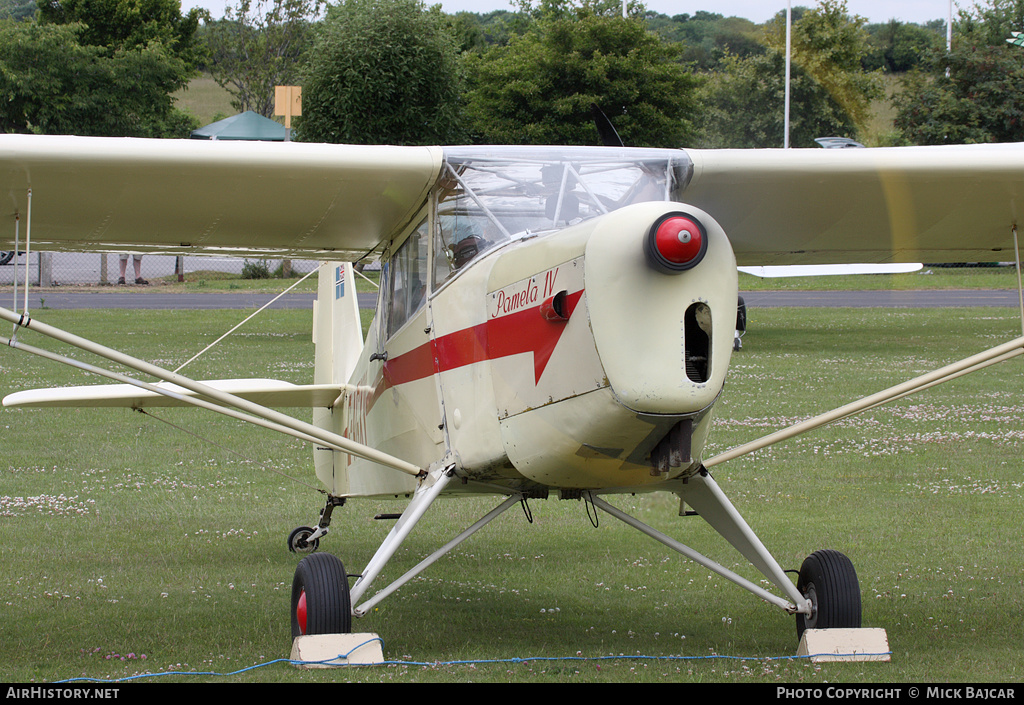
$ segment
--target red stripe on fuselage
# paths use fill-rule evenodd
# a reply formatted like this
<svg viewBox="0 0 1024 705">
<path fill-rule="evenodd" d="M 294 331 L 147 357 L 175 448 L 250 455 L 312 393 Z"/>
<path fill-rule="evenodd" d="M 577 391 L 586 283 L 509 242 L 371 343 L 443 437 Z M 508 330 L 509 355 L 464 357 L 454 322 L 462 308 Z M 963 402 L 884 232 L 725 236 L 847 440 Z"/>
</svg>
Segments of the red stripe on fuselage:
<svg viewBox="0 0 1024 705">
<path fill-rule="evenodd" d="M 539 381 L 571 315 L 583 294 L 582 290 L 566 296 L 566 320 L 551 321 L 543 317 L 539 307 L 532 307 L 433 339 L 407 352 L 385 361 L 382 384 L 378 386 L 376 397 L 388 387 L 404 384 L 482 361 L 532 352 L 534 357 L 535 383 Z"/>
</svg>

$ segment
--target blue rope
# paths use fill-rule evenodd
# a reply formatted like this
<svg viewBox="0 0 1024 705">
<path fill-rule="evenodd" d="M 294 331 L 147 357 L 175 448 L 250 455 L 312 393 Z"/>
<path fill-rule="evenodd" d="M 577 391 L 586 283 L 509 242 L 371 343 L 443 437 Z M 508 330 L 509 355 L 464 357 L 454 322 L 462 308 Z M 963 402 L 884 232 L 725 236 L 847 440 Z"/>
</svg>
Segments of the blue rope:
<svg viewBox="0 0 1024 705">
<path fill-rule="evenodd" d="M 54 683 L 90 682 L 107 683 L 119 683 L 142 679 L 169 676 L 206 676 L 229 677 L 277 664 L 284 663 L 294 666 L 368 667 L 373 666 L 410 666 L 433 667 L 498 664 L 520 664 L 537 662 L 651 661 L 697 661 L 706 660 L 771 661 L 804 660 L 820 657 L 875 657 L 890 656 L 892 652 L 845 654 L 828 653 L 805 655 L 762 657 L 752 657 L 719 655 L 697 656 L 652 656 L 640 655 L 630 656 L 622 655 L 589 657 L 579 656 L 557 657 L 515 657 L 503 659 L 482 659 L 426 662 L 412 661 L 385 661 L 374 664 L 346 664 L 348 657 L 360 648 L 374 641 L 379 641 L 383 649 L 383 640 L 377 637 L 359 644 L 348 652 L 329 659 L 314 661 L 276 659 L 228 673 L 208 671 L 178 671 L 144 674 L 115 679 L 105 679 L 82 677 L 58 681 Z"/>
</svg>

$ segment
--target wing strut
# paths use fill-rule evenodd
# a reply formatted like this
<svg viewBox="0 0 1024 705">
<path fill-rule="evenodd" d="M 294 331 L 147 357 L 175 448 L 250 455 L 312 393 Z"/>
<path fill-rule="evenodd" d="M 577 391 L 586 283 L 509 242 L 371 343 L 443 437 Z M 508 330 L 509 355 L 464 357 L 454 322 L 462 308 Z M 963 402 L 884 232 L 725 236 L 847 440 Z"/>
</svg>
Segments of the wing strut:
<svg viewBox="0 0 1024 705">
<path fill-rule="evenodd" d="M 255 403 L 209 386 L 32 319 L 26 314 L 20 314 L 0 307 L 0 318 L 7 320 L 19 327 L 27 328 L 130 368 L 192 391 L 216 402 L 215 404 L 175 394 L 172 390 L 140 382 L 114 373 L 93 368 L 89 370 L 107 377 L 112 377 L 163 395 L 177 398 L 181 401 L 289 434 L 307 441 L 322 442 L 336 449 L 397 470 L 416 477 L 423 477 L 426 473 L 422 468 L 401 459 Z M 9 346 L 80 367 L 83 363 L 44 351 L 7 339 L 0 339 Z M 255 416 L 258 420 L 246 415 L 224 407 L 234 407 Z"/>
<path fill-rule="evenodd" d="M 29 264 L 31 253 L 31 223 L 32 201 L 32 188 L 27 190 L 27 212 L 26 235 L 25 265 L 24 274 L 24 312 L 28 312 L 29 290 Z M 14 269 L 13 286 L 13 305 L 17 307 L 18 291 L 18 255 L 20 243 L 20 213 L 15 213 Z"/>
<path fill-rule="evenodd" d="M 1014 224 L 1012 229 L 1016 262 L 1016 270 L 1018 286 L 1018 295 L 1021 318 L 1022 330 L 1022 335 L 1024 335 L 1024 283 L 1022 283 L 1022 270 L 1017 226 Z"/>
<path fill-rule="evenodd" d="M 1012 358 L 1024 353 L 1024 335 L 1006 343 L 890 388 L 778 431 L 715 456 L 702 464 L 707 468 L 734 459 L 866 410 L 892 401 L 989 366 Z"/>
</svg>

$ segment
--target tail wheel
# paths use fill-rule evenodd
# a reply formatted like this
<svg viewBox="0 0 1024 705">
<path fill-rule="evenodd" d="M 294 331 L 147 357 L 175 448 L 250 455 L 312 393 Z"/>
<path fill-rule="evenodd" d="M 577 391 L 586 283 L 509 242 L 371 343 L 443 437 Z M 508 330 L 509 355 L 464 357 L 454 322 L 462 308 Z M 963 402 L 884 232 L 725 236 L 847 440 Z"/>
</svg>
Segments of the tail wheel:
<svg viewBox="0 0 1024 705">
<path fill-rule="evenodd" d="M 350 633 L 352 616 L 349 588 L 344 567 L 339 559 L 328 553 L 314 553 L 304 558 L 297 566 L 292 586 L 291 613 L 292 638 L 303 635 Z"/>
<path fill-rule="evenodd" d="M 858 579 L 851 561 L 839 551 L 828 549 L 814 552 L 805 559 L 801 567 L 797 584 L 797 590 L 812 602 L 812 611 L 811 615 L 797 614 L 797 636 L 801 637 L 805 629 L 860 628 L 862 619 L 861 598 Z"/>
<path fill-rule="evenodd" d="M 319 546 L 319 539 L 315 539 L 311 542 L 307 540 L 315 531 L 310 527 L 303 526 L 295 529 L 290 533 L 287 542 L 288 550 L 293 553 L 300 553 L 304 554 L 311 553 L 317 550 Z"/>
</svg>

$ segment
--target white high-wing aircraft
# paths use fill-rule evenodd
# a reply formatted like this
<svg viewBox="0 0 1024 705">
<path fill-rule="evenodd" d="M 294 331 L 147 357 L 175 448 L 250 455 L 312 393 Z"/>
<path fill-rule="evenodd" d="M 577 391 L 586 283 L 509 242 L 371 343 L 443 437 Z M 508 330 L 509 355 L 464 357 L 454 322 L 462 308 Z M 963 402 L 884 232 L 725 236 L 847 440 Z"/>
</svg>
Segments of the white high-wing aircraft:
<svg viewBox="0 0 1024 705">
<path fill-rule="evenodd" d="M 703 456 L 731 356 L 736 322 L 737 266 L 1015 260 L 1015 227 L 1024 203 L 1024 145 L 838 150 L 723 151 L 536 147 L 389 147 L 22 136 L 0 136 L 0 195 L 8 250 L 61 249 L 284 256 L 322 259 L 314 327 L 315 379 L 304 387 L 267 380 L 195 381 L 41 323 L 25 311 L 0 310 L 0 317 L 164 381 L 155 385 L 39 350 L 16 339 L 2 342 L 108 376 L 121 384 L 15 392 L 4 398 L 5 406 L 115 406 L 196 405 L 311 442 L 316 472 L 330 496 L 316 526 L 298 528 L 288 547 L 307 554 L 297 566 L 292 593 L 292 635 L 347 632 L 358 617 L 499 514 L 526 498 L 582 498 L 796 617 L 798 629 L 860 626 L 860 591 L 852 563 L 831 549 L 809 555 L 795 585 L 714 482 L 709 469 L 723 461 L 911 391 L 1024 352 L 1024 337 L 716 457 Z M 669 492 L 711 524 L 775 587 L 770 591 L 614 508 L 616 493 Z M 409 499 L 393 529 L 351 587 L 341 561 L 317 550 L 336 508 L 350 499 L 374 495 Z M 369 591 L 389 560 L 440 494 L 495 494 L 495 508 L 376 594 Z M 364 340 L 360 329 L 351 262 L 378 257 L 384 264 L 377 314 Z M 313 408 L 312 424 L 273 409 L 286 406 Z"/>
</svg>

